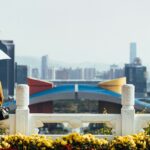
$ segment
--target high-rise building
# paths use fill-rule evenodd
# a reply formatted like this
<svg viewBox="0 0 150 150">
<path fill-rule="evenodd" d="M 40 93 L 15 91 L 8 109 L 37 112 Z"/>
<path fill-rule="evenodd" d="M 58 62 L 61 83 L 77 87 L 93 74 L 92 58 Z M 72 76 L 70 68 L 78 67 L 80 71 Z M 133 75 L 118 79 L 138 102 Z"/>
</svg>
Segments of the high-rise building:
<svg viewBox="0 0 150 150">
<path fill-rule="evenodd" d="M 54 67 L 52 69 L 52 80 L 55 80 L 56 78 L 56 71 Z"/>
<path fill-rule="evenodd" d="M 110 66 L 109 75 L 109 79 L 113 79 L 123 77 L 124 75 L 124 70 L 117 65 L 114 64 Z"/>
<path fill-rule="evenodd" d="M 46 56 L 42 56 L 41 69 L 41 79 L 48 79 L 48 55 L 44 55 Z"/>
<path fill-rule="evenodd" d="M 53 79 L 53 69 L 49 68 L 48 71 L 48 79 L 51 80 Z"/>
<path fill-rule="evenodd" d="M 78 68 L 74 69 L 71 68 L 67 71 L 69 71 L 69 79 L 75 80 L 79 79 L 77 80 L 82 79 L 82 68 Z"/>
<path fill-rule="evenodd" d="M 147 70 L 145 66 L 142 66 L 141 62 L 139 58 L 136 58 L 133 64 L 126 64 L 125 67 L 125 75 L 127 79 L 127 83 L 129 84 L 133 84 L 135 87 L 135 91 L 136 97 L 144 97 L 146 95 L 147 89 L 147 75 L 146 77 L 147 71 L 145 70 Z"/>
<path fill-rule="evenodd" d="M 26 65 L 17 65 L 16 78 L 16 83 L 19 84 L 27 84 L 27 78 L 28 70 Z"/>
<path fill-rule="evenodd" d="M 32 68 L 32 77 L 35 78 L 39 78 L 39 69 L 37 68 Z"/>
<path fill-rule="evenodd" d="M 130 63 L 131 65 L 134 61 L 134 60 L 137 56 L 137 49 L 136 44 L 137 43 L 134 42 L 130 43 Z"/>
<path fill-rule="evenodd" d="M 96 69 L 94 68 L 84 68 L 84 79 L 87 80 L 91 80 L 96 78 Z"/>
<path fill-rule="evenodd" d="M 63 68 L 63 69 L 56 70 L 56 79 L 60 79 L 65 80 L 69 79 L 69 75 L 68 70 L 67 68 Z"/>
<path fill-rule="evenodd" d="M 75 80 L 79 80 L 83 79 L 83 73 L 82 68 L 78 68 L 74 69 L 70 68 L 59 68 L 61 69 L 57 69 L 54 73 L 55 73 L 55 78 L 53 78 L 53 79 L 57 78 L 55 79 L 69 80 L 67 79 Z"/>
<path fill-rule="evenodd" d="M 13 41 L 9 40 L 1 40 L 0 43 L 0 49 L 4 52 L 9 56 L 10 56 L 11 59 L 9 60 L 0 60 L 0 80 L 1 80 L 4 92 L 5 99 L 8 99 L 9 96 L 14 96 L 14 92 L 15 76 L 15 57 L 14 59 L 15 54 L 14 49 L 15 45 L 14 45 Z"/>
</svg>

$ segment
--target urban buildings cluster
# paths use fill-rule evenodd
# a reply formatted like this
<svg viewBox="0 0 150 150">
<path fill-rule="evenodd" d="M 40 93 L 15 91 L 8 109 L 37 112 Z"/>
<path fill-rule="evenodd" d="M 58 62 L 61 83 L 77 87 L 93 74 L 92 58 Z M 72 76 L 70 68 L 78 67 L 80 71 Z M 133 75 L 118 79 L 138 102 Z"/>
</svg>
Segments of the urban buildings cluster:
<svg viewBox="0 0 150 150">
<path fill-rule="evenodd" d="M 41 76 L 40 78 L 40 73 L 38 69 L 39 68 L 33 68 L 32 71 L 32 77 L 39 78 L 46 80 L 92 80 L 96 79 L 96 69 L 94 68 L 74 68 L 76 69 L 70 68 L 65 68 L 61 67 L 61 68 L 48 67 L 48 56 L 47 55 L 42 57 L 41 72 Z M 47 63 L 45 63 L 46 61 Z"/>
<path fill-rule="evenodd" d="M 35 78 L 40 78 L 46 80 L 99 80 L 112 79 L 116 78 L 121 77 L 124 75 L 124 69 L 119 67 L 120 66 L 113 64 L 114 65 L 110 65 L 110 69 L 106 71 L 100 71 L 96 69 L 98 68 L 92 67 L 80 67 L 74 68 L 68 67 L 49 67 L 49 59 L 48 55 L 44 55 L 46 56 L 42 56 L 41 61 L 41 69 L 36 68 L 32 68 L 31 71 L 31 76 Z"/>
<path fill-rule="evenodd" d="M 20 65 L 15 62 L 15 43 L 14 45 L 13 41 L 7 40 L 0 40 L 0 50 L 1 50 L 7 54 L 12 59 L 8 60 L 0 60 L 0 80 L 2 83 L 4 95 L 5 99 L 9 99 L 13 98 L 14 94 L 14 91 L 15 83 L 19 84 L 22 83 L 27 83 L 27 66 L 25 65 Z"/>
<path fill-rule="evenodd" d="M 102 72 L 99 71 L 94 68 L 74 68 L 76 69 L 68 68 L 50 68 L 49 65 L 49 60 L 48 55 L 42 56 L 41 61 L 41 76 L 40 78 L 40 73 L 38 69 L 39 68 L 33 68 L 32 71 L 32 77 L 39 78 L 47 80 L 102 80 L 113 79 L 125 76 L 127 77 L 127 83 L 135 85 L 135 90 L 137 98 L 138 97 L 145 97 L 147 94 L 147 70 L 146 66 L 143 66 L 140 58 L 138 57 L 137 56 L 137 47 L 135 42 L 131 42 L 133 43 L 130 43 L 130 59 L 128 64 L 124 64 L 126 65 L 122 68 L 121 68 L 117 65 L 116 64 L 110 65 L 110 69 Z"/>
<path fill-rule="evenodd" d="M 69 68 L 63 67 L 59 68 L 51 67 L 49 65 L 49 59 L 48 55 L 45 55 L 41 57 L 41 69 L 37 68 L 31 68 L 31 75 L 32 77 L 50 81 L 59 80 L 91 80 L 100 80 L 98 81 L 117 78 L 125 76 L 127 77 L 127 83 L 136 85 L 135 86 L 135 91 L 137 96 L 142 96 L 140 97 L 146 96 L 147 88 L 147 76 L 146 78 L 147 71 L 146 67 L 142 65 L 141 61 L 139 57 L 137 57 L 137 50 L 136 43 L 130 43 L 130 60 L 128 64 L 127 64 L 123 67 L 122 68 L 115 64 L 110 65 L 109 69 L 105 71 L 100 71 L 93 67 L 88 67 L 80 68 L 82 67 L 74 68 Z M 27 83 L 28 70 L 28 66 L 26 65 L 20 65 L 15 62 L 15 46 L 13 42 L 14 41 L 2 40 L 0 42 L 0 49 L 12 58 L 9 60 L 1 60 L 0 63 L 0 80 L 2 83 L 4 91 L 5 98 L 8 99 L 14 95 L 14 91 L 15 83 L 18 84 L 23 83 Z"/>
</svg>

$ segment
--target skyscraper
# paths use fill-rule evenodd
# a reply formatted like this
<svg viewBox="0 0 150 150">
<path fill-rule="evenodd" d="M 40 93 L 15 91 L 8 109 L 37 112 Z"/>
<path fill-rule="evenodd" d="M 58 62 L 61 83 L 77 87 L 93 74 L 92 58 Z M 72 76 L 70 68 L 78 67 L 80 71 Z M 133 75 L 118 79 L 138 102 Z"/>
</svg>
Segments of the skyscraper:
<svg viewBox="0 0 150 150">
<path fill-rule="evenodd" d="M 125 67 L 125 75 L 127 79 L 127 83 L 129 84 L 133 84 L 135 87 L 135 91 L 136 97 L 144 97 L 146 95 L 147 89 L 147 78 L 146 73 L 147 75 L 146 71 L 147 73 L 146 69 L 147 70 L 145 66 L 142 66 L 141 62 L 139 58 L 136 58 L 134 62 L 134 64 L 126 64 Z"/>
<path fill-rule="evenodd" d="M 17 68 L 16 73 L 16 80 L 17 84 L 27 84 L 27 79 L 28 69 L 26 65 L 17 65 L 16 70 Z"/>
<path fill-rule="evenodd" d="M 12 58 L 9 60 L 1 60 L 0 63 L 0 80 L 1 80 L 4 92 L 5 99 L 8 99 L 8 96 L 12 96 L 14 95 L 14 91 L 15 77 L 15 61 L 14 54 L 15 56 L 14 47 L 15 47 L 13 41 L 9 40 L 1 40 L 0 43 L 0 49 L 4 52 L 9 56 Z"/>
<path fill-rule="evenodd" d="M 131 43 L 130 44 L 130 64 L 134 63 L 134 60 L 137 56 L 136 48 L 137 50 L 136 44 L 137 43 L 133 42 Z"/>
<path fill-rule="evenodd" d="M 41 79 L 48 79 L 48 55 L 44 55 L 43 57 L 42 55 L 41 69 Z"/>
<path fill-rule="evenodd" d="M 39 78 L 39 69 L 37 68 L 33 68 L 32 71 L 32 77 L 37 78 Z"/>
</svg>

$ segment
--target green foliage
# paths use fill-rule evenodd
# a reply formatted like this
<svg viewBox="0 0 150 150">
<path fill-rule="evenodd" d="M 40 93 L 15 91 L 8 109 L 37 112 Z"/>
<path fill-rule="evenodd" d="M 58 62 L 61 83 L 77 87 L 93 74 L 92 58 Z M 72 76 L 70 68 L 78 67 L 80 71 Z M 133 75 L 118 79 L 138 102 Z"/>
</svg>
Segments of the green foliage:
<svg viewBox="0 0 150 150">
<path fill-rule="evenodd" d="M 148 126 L 149 127 L 144 128 L 146 134 L 150 135 L 150 122 Z"/>
<path fill-rule="evenodd" d="M 7 129 L 5 128 L 0 128 L 0 135 L 5 135 L 7 133 Z"/>
<path fill-rule="evenodd" d="M 83 129 L 83 133 L 85 134 L 89 133 L 97 135 L 97 134 L 108 135 L 112 135 L 112 128 L 109 127 L 105 124 L 107 123 L 90 123 L 90 126 L 89 124 L 88 128 Z"/>
</svg>

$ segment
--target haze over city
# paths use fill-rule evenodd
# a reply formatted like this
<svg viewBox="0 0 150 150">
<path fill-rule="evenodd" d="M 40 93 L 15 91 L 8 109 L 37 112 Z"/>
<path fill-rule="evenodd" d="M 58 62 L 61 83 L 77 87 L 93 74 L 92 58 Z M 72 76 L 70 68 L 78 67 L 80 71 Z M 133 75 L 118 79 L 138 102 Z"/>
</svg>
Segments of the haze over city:
<svg viewBox="0 0 150 150">
<path fill-rule="evenodd" d="M 0 150 L 3 149 L 35 149 L 64 150 L 83 149 L 81 150 L 120 149 L 124 150 L 133 149 L 150 149 L 150 51 L 149 53 L 150 45 L 150 0 L 4 0 L 0 0 L 0 137 Z"/>
<path fill-rule="evenodd" d="M 23 1 L 15 0 L 11 1 L 7 0 L 4 1 L 0 0 L 1 3 L 0 8 L 0 38 L 14 40 L 16 48 L 16 56 L 31 56 L 40 57 L 43 55 L 48 54 L 50 59 L 68 62 L 72 63 L 77 62 L 84 62 L 86 61 L 102 63 L 121 63 L 129 62 L 129 42 L 137 42 L 137 51 L 142 60 L 145 65 L 150 63 L 149 55 L 150 43 L 149 41 L 150 37 L 150 21 L 149 17 L 150 13 L 150 0 L 127 0 L 123 1 L 119 0 L 78 0 L 74 1 L 70 0 L 58 0 L 54 1 L 50 0 L 29 0 Z"/>
</svg>

